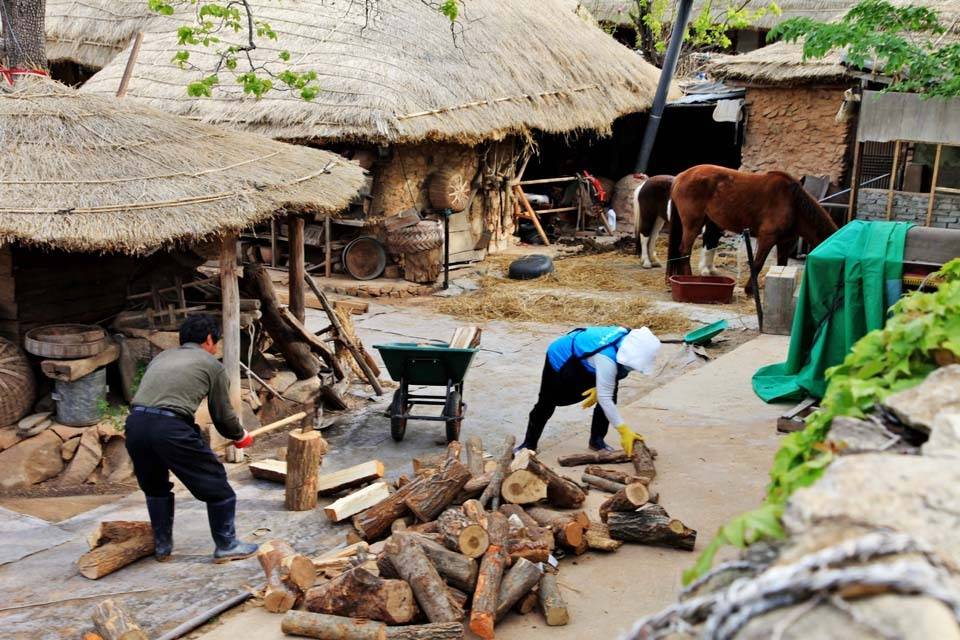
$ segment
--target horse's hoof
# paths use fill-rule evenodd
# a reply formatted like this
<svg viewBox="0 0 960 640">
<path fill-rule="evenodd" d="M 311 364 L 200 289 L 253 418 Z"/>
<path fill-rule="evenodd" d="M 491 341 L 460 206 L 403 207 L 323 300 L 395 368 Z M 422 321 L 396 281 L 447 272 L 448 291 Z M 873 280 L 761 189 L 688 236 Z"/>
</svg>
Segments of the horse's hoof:
<svg viewBox="0 0 960 640">
<path fill-rule="evenodd" d="M 653 266 L 653 264 L 649 262 L 646 262 L 642 263 L 642 268 L 647 269 L 651 269 Z"/>
<path fill-rule="evenodd" d="M 652 261 L 651 264 L 651 268 L 658 268 L 662 267 L 662 263 L 658 261 Z"/>
</svg>

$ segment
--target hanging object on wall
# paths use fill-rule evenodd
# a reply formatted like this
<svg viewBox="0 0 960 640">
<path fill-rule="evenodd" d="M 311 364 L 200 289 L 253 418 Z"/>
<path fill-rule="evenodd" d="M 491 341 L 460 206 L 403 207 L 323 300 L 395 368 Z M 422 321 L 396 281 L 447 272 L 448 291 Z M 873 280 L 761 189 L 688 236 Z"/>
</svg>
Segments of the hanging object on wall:
<svg viewBox="0 0 960 640">
<path fill-rule="evenodd" d="M 428 183 L 428 197 L 432 209 L 449 209 L 454 212 L 461 212 L 468 206 L 471 189 L 470 184 L 461 173 L 453 170 L 445 169 L 432 174 Z"/>
</svg>

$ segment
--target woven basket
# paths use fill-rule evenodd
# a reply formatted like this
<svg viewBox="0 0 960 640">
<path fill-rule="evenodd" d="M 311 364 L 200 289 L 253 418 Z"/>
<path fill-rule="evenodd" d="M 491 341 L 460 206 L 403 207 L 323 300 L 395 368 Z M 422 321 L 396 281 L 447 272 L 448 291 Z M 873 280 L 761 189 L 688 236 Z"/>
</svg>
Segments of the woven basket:
<svg viewBox="0 0 960 640">
<path fill-rule="evenodd" d="M 395 230 L 388 238 L 388 248 L 391 253 L 396 255 L 410 253 L 419 253 L 443 246 L 443 234 L 442 225 L 436 220 L 424 220 L 410 226 Z"/>
<path fill-rule="evenodd" d="M 15 343 L 0 337 L 0 425 L 10 425 L 15 423 L 27 414 L 34 405 L 36 389 L 33 373 L 26 355 Z"/>
</svg>

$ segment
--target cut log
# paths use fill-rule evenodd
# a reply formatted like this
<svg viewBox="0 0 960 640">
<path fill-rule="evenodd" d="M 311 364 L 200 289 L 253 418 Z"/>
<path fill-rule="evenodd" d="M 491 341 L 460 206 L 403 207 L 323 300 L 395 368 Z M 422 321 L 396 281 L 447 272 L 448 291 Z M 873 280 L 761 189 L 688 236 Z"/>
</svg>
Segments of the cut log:
<svg viewBox="0 0 960 640">
<path fill-rule="evenodd" d="M 646 446 L 644 443 L 639 442 L 634 445 L 633 455 L 631 459 L 636 474 L 641 476 L 648 477 L 652 480 L 656 478 L 656 470 L 654 462 L 656 455 L 654 451 Z"/>
<path fill-rule="evenodd" d="M 383 622 L 292 610 L 285 613 L 281 625 L 281 629 L 284 634 L 316 638 L 323 640 L 386 640 L 387 634 L 387 627 Z"/>
<path fill-rule="evenodd" d="M 465 555 L 448 549 L 441 544 L 419 535 L 415 534 L 420 545 L 441 576 L 453 587 L 468 592 L 472 592 L 476 585 L 478 570 L 478 565 L 475 560 Z"/>
<path fill-rule="evenodd" d="M 328 474 L 321 475 L 318 479 L 318 494 L 321 496 L 334 495 L 342 491 L 355 488 L 382 478 L 386 469 L 382 461 L 372 460 Z"/>
<path fill-rule="evenodd" d="M 462 445 L 459 440 L 455 440 L 448 443 L 446 453 L 445 459 L 455 459 L 459 461 L 461 457 L 462 449 Z"/>
<path fill-rule="evenodd" d="M 538 592 L 540 606 L 548 626 L 564 626 L 570 621 L 567 606 L 560 591 L 556 574 L 545 573 L 541 576 Z"/>
<path fill-rule="evenodd" d="M 355 568 L 326 583 L 313 588 L 306 593 L 304 604 L 307 611 L 357 618 L 364 618 L 381 621 L 391 625 L 407 624 L 414 620 L 419 612 L 413 593 L 409 585 L 402 580 L 386 579 L 377 576 L 362 568 Z"/>
<path fill-rule="evenodd" d="M 287 464 L 285 460 L 269 459 L 249 463 L 249 469 L 252 476 L 257 479 L 281 483 L 286 483 L 286 474 Z"/>
<path fill-rule="evenodd" d="M 77 564 L 80 574 L 89 579 L 98 579 L 153 553 L 154 549 L 153 533 L 149 523 L 101 523 L 100 527 L 88 541 L 97 540 L 99 544 L 80 557 Z M 108 534 L 118 535 L 118 539 L 111 539 Z"/>
<path fill-rule="evenodd" d="M 515 445 L 515 436 L 509 434 L 505 439 L 499 460 L 496 468 L 487 487 L 484 490 L 479 500 L 480 504 L 485 507 L 489 504 L 493 510 L 498 509 L 500 502 L 500 495 L 502 482 L 508 471 L 513 457 L 513 449 Z"/>
<path fill-rule="evenodd" d="M 407 495 L 417 487 L 422 480 L 419 479 L 400 488 L 385 500 L 361 513 L 353 518 L 353 524 L 362 538 L 368 541 L 376 540 L 388 531 L 393 521 L 407 513 L 408 509 L 405 502 Z"/>
<path fill-rule="evenodd" d="M 520 599 L 513 608 L 515 612 L 521 615 L 525 615 L 536 609 L 538 602 L 538 597 L 537 590 L 533 589 Z"/>
<path fill-rule="evenodd" d="M 583 490 L 574 482 L 557 474 L 540 460 L 533 451 L 525 449 L 516 456 L 511 465 L 511 470 L 526 470 L 534 473 L 547 482 L 548 487 L 547 500 L 554 506 L 561 508 L 576 508 L 583 504 L 586 496 Z"/>
<path fill-rule="evenodd" d="M 586 473 L 582 473 L 581 480 L 584 484 L 609 493 L 616 493 L 626 486 L 620 483 Z"/>
<path fill-rule="evenodd" d="M 47 360 L 41 361 L 41 369 L 46 376 L 52 379 L 67 382 L 73 382 L 117 360 L 120 353 L 120 348 L 116 343 L 110 342 L 99 354 L 85 358 L 66 360 Z"/>
<path fill-rule="evenodd" d="M 491 512 L 488 517 L 488 527 L 491 544 L 484 556 L 480 566 L 476 588 L 474 593 L 469 626 L 472 631 L 485 640 L 491 640 L 494 636 L 494 630 L 499 592 L 505 568 L 510 560 L 504 545 L 508 530 L 507 518 L 501 512 Z"/>
<path fill-rule="evenodd" d="M 542 573 L 539 564 L 529 561 L 523 558 L 519 558 L 504 576 L 501 582 L 495 613 L 495 619 L 499 620 L 524 596 L 528 593 L 538 584 Z"/>
<path fill-rule="evenodd" d="M 446 452 L 440 453 L 432 453 L 412 458 L 411 462 L 413 470 L 415 476 L 419 476 L 430 470 L 438 470 L 445 462 L 447 458 Z"/>
<path fill-rule="evenodd" d="M 585 536 L 589 550 L 595 550 L 609 552 L 615 551 L 622 546 L 623 542 L 611 538 L 608 527 L 604 524 L 600 523 L 591 523 L 585 532 Z"/>
<path fill-rule="evenodd" d="M 547 481 L 535 473 L 525 469 L 520 469 L 510 472 L 503 480 L 501 488 L 501 494 L 506 501 L 515 504 L 531 504 L 547 498 L 548 488 Z"/>
<path fill-rule="evenodd" d="M 341 498 L 324 508 L 324 513 L 333 522 L 339 522 L 351 516 L 358 514 L 375 506 L 386 500 L 391 496 L 389 486 L 384 482 L 377 482 Z"/>
<path fill-rule="evenodd" d="M 576 550 L 581 549 L 584 541 L 584 526 L 577 518 L 575 514 L 562 513 L 542 508 L 530 508 L 527 513 L 540 525 L 550 528 L 553 532 L 557 545 L 570 550 Z"/>
<path fill-rule="evenodd" d="M 625 485 L 635 482 L 639 482 L 648 486 L 652 480 L 650 477 L 636 475 L 613 469 L 608 469 L 598 465 L 590 465 L 585 468 L 584 473 L 610 480 Z"/>
<path fill-rule="evenodd" d="M 92 618 L 93 624 L 97 634 L 105 640 L 148 640 L 148 636 L 127 612 L 112 599 L 108 599 L 96 604 Z"/>
<path fill-rule="evenodd" d="M 520 559 L 524 559 L 528 561 L 538 563 L 543 562 L 547 562 L 554 548 L 553 537 L 552 533 L 547 529 L 538 527 L 536 531 L 543 531 L 548 533 L 546 538 L 538 535 L 536 538 L 526 537 L 512 537 L 508 539 L 506 546 L 507 551 L 511 559 L 515 562 Z"/>
<path fill-rule="evenodd" d="M 566 455 L 558 457 L 558 465 L 565 467 L 593 464 L 611 464 L 631 462 L 631 457 L 627 455 L 623 449 L 611 451 L 591 451 Z"/>
<path fill-rule="evenodd" d="M 399 518 L 392 523 L 390 529 L 391 533 L 397 533 L 405 531 L 413 522 L 413 518 L 409 516 L 403 516 L 405 517 Z"/>
<path fill-rule="evenodd" d="M 634 511 L 650 501 L 650 493 L 646 486 L 640 483 L 633 483 L 624 487 L 612 496 L 602 503 L 599 509 L 599 514 L 601 521 L 607 522 L 608 516 L 611 512 L 623 512 Z"/>
<path fill-rule="evenodd" d="M 479 346 L 482 334 L 482 330 L 478 327 L 474 326 L 466 326 L 462 327 L 458 327 L 454 332 L 448 344 L 449 348 L 460 349 L 475 348 Z"/>
<path fill-rule="evenodd" d="M 451 622 L 447 623 L 434 623 L 422 625 L 412 625 L 400 627 L 388 627 L 386 636 L 388 640 L 462 640 L 464 632 L 463 624 L 459 622 Z"/>
<path fill-rule="evenodd" d="M 285 509 L 292 511 L 312 510 L 317 506 L 319 469 L 323 454 L 327 449 L 326 442 L 318 432 L 313 430 L 305 432 L 293 431 L 288 436 L 286 461 L 285 498 Z"/>
<path fill-rule="evenodd" d="M 463 487 L 463 493 L 473 496 L 479 496 L 489 484 L 494 472 L 484 472 L 478 475 L 471 477 Z"/>
<path fill-rule="evenodd" d="M 102 521 L 97 527 L 87 538 L 89 548 L 94 549 L 110 542 L 120 542 L 133 538 L 152 536 L 152 528 L 149 522 L 143 521 Z"/>
<path fill-rule="evenodd" d="M 489 538 L 484 527 L 466 515 L 462 508 L 451 508 L 444 511 L 436 522 L 444 544 L 447 548 L 460 553 L 470 558 L 481 557 L 489 545 Z"/>
<path fill-rule="evenodd" d="M 386 546 L 385 553 L 402 578 L 410 585 L 418 603 L 430 622 L 456 622 L 462 617 L 462 611 L 458 611 L 451 601 L 446 587 L 438 572 L 415 537 L 407 534 L 398 534 L 391 537 Z"/>
<path fill-rule="evenodd" d="M 263 599 L 263 607 L 272 613 L 283 613 L 294 607 L 306 591 L 311 588 L 316 580 L 317 571 L 310 559 L 295 552 L 289 544 L 281 540 L 271 540 L 260 545 L 256 555 L 266 576 L 267 584 Z"/>
<path fill-rule="evenodd" d="M 470 477 L 470 473 L 466 467 L 455 458 L 448 458 L 437 473 L 428 478 L 406 496 L 405 503 L 412 513 L 423 522 L 432 521 L 454 500 Z"/>
<path fill-rule="evenodd" d="M 484 473 L 483 448 L 482 440 L 476 436 L 472 436 L 466 441 L 467 467 L 473 477 L 479 476 Z"/>
<path fill-rule="evenodd" d="M 408 532 L 417 533 L 426 535 L 433 534 L 437 534 L 439 531 L 436 521 L 431 521 L 410 525 L 407 529 Z"/>
<path fill-rule="evenodd" d="M 466 593 L 453 587 L 448 586 L 448 594 L 453 605 L 457 610 L 461 612 L 461 617 L 466 608 L 469 597 Z"/>
<path fill-rule="evenodd" d="M 680 520 L 672 519 L 657 505 L 647 505 L 637 511 L 629 512 L 611 512 L 607 523 L 611 538 L 635 543 L 664 546 L 689 551 L 694 549 L 697 532 L 685 526 Z"/>
</svg>

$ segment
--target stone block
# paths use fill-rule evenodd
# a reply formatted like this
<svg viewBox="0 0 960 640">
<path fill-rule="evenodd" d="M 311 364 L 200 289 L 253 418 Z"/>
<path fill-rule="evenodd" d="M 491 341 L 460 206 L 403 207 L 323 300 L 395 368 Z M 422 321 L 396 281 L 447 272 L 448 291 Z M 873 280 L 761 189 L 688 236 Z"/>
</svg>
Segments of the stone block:
<svg viewBox="0 0 960 640">
<path fill-rule="evenodd" d="M 778 335 L 790 335 L 796 301 L 794 294 L 799 284 L 801 271 L 797 266 L 775 266 L 770 268 L 766 276 L 764 287 L 763 312 L 764 316 L 763 333 Z"/>
</svg>

